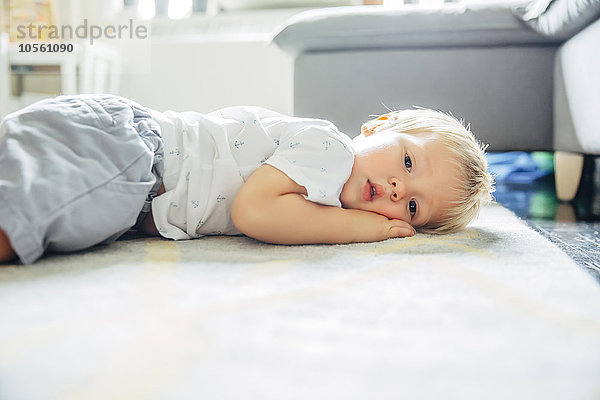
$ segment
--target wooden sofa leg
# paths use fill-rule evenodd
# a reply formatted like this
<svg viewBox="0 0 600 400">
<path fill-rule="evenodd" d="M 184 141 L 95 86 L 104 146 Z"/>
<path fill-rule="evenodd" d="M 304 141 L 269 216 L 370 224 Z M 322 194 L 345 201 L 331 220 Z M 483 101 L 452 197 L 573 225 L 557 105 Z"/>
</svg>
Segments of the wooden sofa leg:
<svg viewBox="0 0 600 400">
<path fill-rule="evenodd" d="M 557 151 L 554 154 L 555 185 L 557 197 L 561 201 L 570 201 L 575 197 L 581 178 L 583 168 L 584 158 L 583 154 Z"/>
</svg>

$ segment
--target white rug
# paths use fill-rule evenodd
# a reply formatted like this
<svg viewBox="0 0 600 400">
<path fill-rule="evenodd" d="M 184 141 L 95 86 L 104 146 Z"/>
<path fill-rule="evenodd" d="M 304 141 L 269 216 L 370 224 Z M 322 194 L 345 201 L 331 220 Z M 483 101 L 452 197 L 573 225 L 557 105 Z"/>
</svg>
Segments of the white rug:
<svg viewBox="0 0 600 400">
<path fill-rule="evenodd" d="M 48 257 L 30 267 L 0 267 L 0 399 L 137 399 L 600 399 L 600 289 L 596 282 L 556 248 L 499 205 L 485 208 L 480 219 L 464 232 L 441 237 L 425 235 L 370 244 L 323 246 L 272 246 L 241 237 L 218 237 L 179 242 L 140 239 L 126 240 L 77 255 Z"/>
</svg>

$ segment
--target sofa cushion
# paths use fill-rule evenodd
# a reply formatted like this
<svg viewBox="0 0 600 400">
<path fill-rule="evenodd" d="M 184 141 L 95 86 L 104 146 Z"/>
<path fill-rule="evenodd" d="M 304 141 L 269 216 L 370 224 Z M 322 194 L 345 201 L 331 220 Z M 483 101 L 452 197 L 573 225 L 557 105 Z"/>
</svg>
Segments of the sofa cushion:
<svg viewBox="0 0 600 400">
<path fill-rule="evenodd" d="M 378 6 L 341 7 L 311 10 L 297 14 L 285 22 L 275 33 L 273 40 L 281 49 L 294 54 L 310 51 L 386 48 L 461 47 L 557 43 L 555 39 L 539 34 L 531 29 L 513 14 L 513 6 L 502 3 L 471 3 L 470 4 L 450 3 L 441 8 L 425 8 L 413 6 L 406 6 L 400 9 L 389 9 Z"/>
<path fill-rule="evenodd" d="M 600 17 L 600 0 L 535 0 L 525 7 L 521 9 L 517 9 L 515 13 L 524 21 L 536 31 L 547 36 L 565 40 L 570 38 Z"/>
</svg>

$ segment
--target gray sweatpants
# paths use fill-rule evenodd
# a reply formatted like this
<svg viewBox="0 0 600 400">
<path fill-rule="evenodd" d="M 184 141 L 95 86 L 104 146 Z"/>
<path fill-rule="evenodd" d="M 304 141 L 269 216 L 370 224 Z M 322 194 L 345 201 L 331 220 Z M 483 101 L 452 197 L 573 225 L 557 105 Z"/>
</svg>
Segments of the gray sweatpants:
<svg viewBox="0 0 600 400">
<path fill-rule="evenodd" d="M 61 252 L 75 251 L 101 243 L 110 243 L 141 221 L 150 208 L 151 199 L 155 196 L 163 176 L 163 145 L 159 127 L 145 108 L 129 100 L 113 95 L 64 96 L 43 100 L 7 116 L 0 124 L 0 227 L 7 235 L 21 262 L 28 264 L 38 259 L 46 250 Z"/>
</svg>

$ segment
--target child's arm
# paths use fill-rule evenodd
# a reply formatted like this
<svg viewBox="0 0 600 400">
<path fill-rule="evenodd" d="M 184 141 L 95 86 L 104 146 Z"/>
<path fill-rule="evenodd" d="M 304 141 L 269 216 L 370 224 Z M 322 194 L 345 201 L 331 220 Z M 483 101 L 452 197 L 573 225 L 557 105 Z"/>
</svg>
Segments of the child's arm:
<svg viewBox="0 0 600 400">
<path fill-rule="evenodd" d="M 305 188 L 299 185 L 278 169 L 265 163 L 253 173 L 237 194 L 232 207 L 232 218 L 236 228 L 246 235 L 262 241 L 281 244 L 338 243 L 381 241 L 392 237 L 412 236 L 415 231 L 408 223 L 400 220 L 390 220 L 386 217 L 372 212 L 320 205 L 306 199 L 301 195 L 307 193 Z"/>
</svg>

